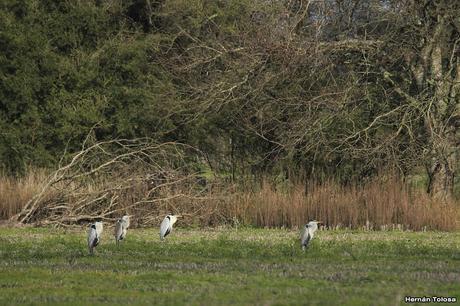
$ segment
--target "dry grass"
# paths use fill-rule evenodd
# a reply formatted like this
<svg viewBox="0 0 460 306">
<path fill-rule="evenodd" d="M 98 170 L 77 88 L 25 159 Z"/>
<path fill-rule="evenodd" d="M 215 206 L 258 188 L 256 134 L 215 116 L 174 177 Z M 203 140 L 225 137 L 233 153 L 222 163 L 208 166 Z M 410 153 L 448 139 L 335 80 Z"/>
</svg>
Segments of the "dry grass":
<svg viewBox="0 0 460 306">
<path fill-rule="evenodd" d="M 3 175 L 0 176 L 0 219 L 8 219 L 19 212 L 30 199 L 42 189 L 45 183 L 47 175 L 47 171 L 40 169 L 30 169 L 25 176 L 16 178 Z"/>
<path fill-rule="evenodd" d="M 331 181 L 320 184 L 299 184 L 278 191 L 275 184 L 265 182 L 255 191 L 242 191 L 235 187 L 213 185 L 193 187 L 189 184 L 175 185 L 161 189 L 144 203 L 139 201 L 149 193 L 149 187 L 143 181 L 132 185 L 118 194 L 112 208 L 113 213 L 106 215 L 103 219 L 112 220 L 125 213 L 136 215 L 133 226 L 146 226 L 157 225 L 167 212 L 183 214 L 182 224 L 196 226 L 214 226 L 228 223 L 250 225 L 262 227 L 286 227 L 295 228 L 312 219 L 324 221 L 326 226 L 332 228 L 362 228 L 370 230 L 378 230 L 394 228 L 416 230 L 434 229 L 450 231 L 458 228 L 459 207 L 458 203 L 441 203 L 433 201 L 422 190 L 409 188 L 406 184 L 397 179 L 385 177 L 370 182 L 364 185 L 342 186 Z M 45 223 L 60 214 L 69 214 L 68 224 L 81 222 L 71 216 L 81 214 L 86 217 L 82 221 L 91 220 L 91 214 L 96 214 L 106 202 L 91 203 L 91 194 L 98 194 L 107 188 L 107 182 L 99 186 L 91 183 L 86 184 L 78 197 L 71 193 L 71 184 L 66 188 L 50 189 L 43 198 L 43 203 L 40 209 L 34 222 Z M 8 219 L 19 212 L 29 200 L 43 188 L 47 179 L 46 171 L 31 169 L 26 176 L 19 178 L 0 176 L 0 219 Z M 54 200 L 56 209 L 47 203 Z"/>
<path fill-rule="evenodd" d="M 458 225 L 459 208 L 458 203 L 442 203 L 433 201 L 423 190 L 413 190 L 397 179 L 377 179 L 363 186 L 352 186 L 344 187 L 330 181 L 322 184 L 311 184 L 306 187 L 304 183 L 294 186 L 289 192 L 279 192 L 272 184 L 264 183 L 258 192 L 240 194 L 238 201 L 234 202 L 230 214 L 246 223 L 258 226 L 277 227 L 285 226 L 290 227 L 296 227 L 304 224 L 306 220 L 318 219 L 324 222 L 326 226 L 334 228 L 363 228 L 371 230 L 377 230 L 393 228 L 417 230 L 433 229 L 440 230 L 455 230 Z"/>
</svg>

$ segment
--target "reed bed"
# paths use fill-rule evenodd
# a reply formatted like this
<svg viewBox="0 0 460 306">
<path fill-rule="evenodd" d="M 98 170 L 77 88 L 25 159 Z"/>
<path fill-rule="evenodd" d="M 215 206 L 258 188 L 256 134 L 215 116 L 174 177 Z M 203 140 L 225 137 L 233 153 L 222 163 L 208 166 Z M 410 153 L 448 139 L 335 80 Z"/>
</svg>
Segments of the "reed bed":
<svg viewBox="0 0 460 306">
<path fill-rule="evenodd" d="M 19 177 L 15 177 L 4 175 L 0 175 L 0 219 L 8 219 L 21 211 L 21 210 L 28 201 L 44 187 L 48 173 L 46 170 L 40 169 L 30 169 L 25 176 Z"/>
<path fill-rule="evenodd" d="M 325 228 L 343 228 L 373 230 L 399 229 L 406 230 L 436 230 L 451 231 L 459 228 L 459 216 L 460 206 L 458 202 L 443 203 L 434 201 L 420 188 L 412 188 L 397 178 L 380 177 L 366 183 L 344 186 L 332 181 L 299 183 L 282 188 L 266 180 L 260 183 L 257 188 L 245 188 L 234 185 L 209 183 L 205 186 L 198 184 L 178 184 L 159 189 L 157 193 L 151 193 L 151 189 L 144 181 L 134 184 L 130 184 L 128 188 L 121 190 L 110 204 L 106 201 L 94 202 L 100 193 L 108 188 L 109 180 L 99 184 L 88 184 L 77 193 L 70 192 L 76 189 L 69 185 L 49 189 L 43 198 L 33 223 L 46 225 L 51 220 L 61 220 L 62 225 L 90 221 L 92 217 L 100 216 L 101 205 L 113 205 L 103 219 L 108 221 L 114 220 L 124 213 L 135 215 L 133 226 L 156 226 L 167 213 L 182 214 L 181 225 L 192 226 L 244 225 L 262 227 L 278 227 L 297 228 L 309 220 L 317 219 L 324 222 Z M 9 219 L 19 213 L 29 200 L 43 189 L 48 173 L 44 170 L 31 169 L 26 176 L 16 178 L 0 176 L 0 219 Z M 93 194 L 97 196 L 87 197 Z"/>
<path fill-rule="evenodd" d="M 257 192 L 242 193 L 237 196 L 238 200 L 233 202 L 232 210 L 230 214 L 248 224 L 266 227 L 298 227 L 313 219 L 323 221 L 326 227 L 377 230 L 383 230 L 393 228 L 412 230 L 454 230 L 458 228 L 459 205 L 455 202 L 443 203 L 432 200 L 423 190 L 410 188 L 403 182 L 395 178 L 385 180 L 378 178 L 363 185 L 342 186 L 332 181 L 322 183 L 298 184 L 287 191 L 278 191 L 275 185 L 265 182 Z"/>
</svg>

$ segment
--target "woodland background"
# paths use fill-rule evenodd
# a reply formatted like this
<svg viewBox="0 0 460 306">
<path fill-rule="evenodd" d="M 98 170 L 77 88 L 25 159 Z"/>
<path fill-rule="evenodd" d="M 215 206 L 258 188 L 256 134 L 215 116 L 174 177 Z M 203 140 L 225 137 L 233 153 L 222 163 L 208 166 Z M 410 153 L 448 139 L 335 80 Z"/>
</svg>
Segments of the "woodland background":
<svg viewBox="0 0 460 306">
<path fill-rule="evenodd" d="M 204 226 L 221 224 L 295 227 L 310 219 L 323 219 L 328 227 L 435 229 L 458 229 L 459 210 L 457 185 L 460 113 L 460 5 L 457 1 L 325 0 L 252 0 L 168 0 L 94 1 L 4 0 L 0 4 L 0 218 L 29 223 L 65 225 L 98 219 L 112 220 L 124 213 L 135 213 L 138 226 L 156 224 L 166 212 L 182 213 L 186 224 Z"/>
</svg>

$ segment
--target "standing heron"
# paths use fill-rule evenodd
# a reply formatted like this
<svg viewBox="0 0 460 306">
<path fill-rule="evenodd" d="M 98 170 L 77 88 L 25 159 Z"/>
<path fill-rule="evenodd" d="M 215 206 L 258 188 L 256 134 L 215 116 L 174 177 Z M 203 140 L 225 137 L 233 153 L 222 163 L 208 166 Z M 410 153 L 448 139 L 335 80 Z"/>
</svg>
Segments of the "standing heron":
<svg viewBox="0 0 460 306">
<path fill-rule="evenodd" d="M 318 224 L 319 224 L 323 223 L 320 221 L 310 221 L 309 223 L 304 226 L 301 232 L 301 243 L 302 249 L 304 252 L 312 238 L 313 240 L 314 234 L 318 228 Z"/>
<path fill-rule="evenodd" d="M 173 226 L 176 222 L 178 217 L 181 217 L 178 215 L 167 215 L 162 222 L 160 226 L 160 240 L 164 240 L 164 239 L 167 235 L 171 233 Z"/>
<path fill-rule="evenodd" d="M 100 243 L 101 235 L 103 230 L 103 226 L 102 222 L 96 222 L 92 224 L 91 223 L 88 233 L 88 246 L 90 254 L 94 254 L 94 248 Z"/>
<path fill-rule="evenodd" d="M 127 230 L 130 224 L 130 215 L 126 215 L 119 219 L 118 219 L 115 226 L 115 230 L 114 234 L 115 236 L 117 247 L 119 244 L 119 242 L 125 238 L 127 233 Z"/>
</svg>

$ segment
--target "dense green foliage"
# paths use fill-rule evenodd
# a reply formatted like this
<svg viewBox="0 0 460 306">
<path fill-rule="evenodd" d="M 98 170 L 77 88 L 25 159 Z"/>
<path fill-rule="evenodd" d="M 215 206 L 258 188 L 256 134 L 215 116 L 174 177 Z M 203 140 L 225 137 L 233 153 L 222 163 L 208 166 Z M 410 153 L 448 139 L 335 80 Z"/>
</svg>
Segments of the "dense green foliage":
<svg viewBox="0 0 460 306">
<path fill-rule="evenodd" d="M 301 304 L 316 305 L 404 305 L 404 296 L 460 296 L 459 286 L 460 266 L 459 233 L 364 232 L 320 231 L 305 254 L 300 249 L 296 231 L 259 229 L 176 230 L 163 244 L 159 241 L 157 229 L 130 230 L 126 241 L 117 249 L 110 230 L 106 229 L 95 257 L 87 254 L 84 229 L 66 230 L 28 229 L 0 229 L 0 303 L 4 305 L 21 303 L 70 305 L 105 304 L 220 305 L 297 305 Z"/>
<path fill-rule="evenodd" d="M 138 29 L 139 25 L 124 15 L 129 8 L 128 4 L 101 5 L 89 2 L 75 3 L 71 1 L 6 1 L 1 4 L 0 72 L 2 77 L 0 96 L 2 134 L 0 138 L 0 161 L 4 168 L 15 171 L 30 163 L 42 166 L 51 166 L 68 145 L 68 151 L 75 151 L 91 127 L 98 126 L 96 132 L 99 140 L 113 137 L 128 138 L 139 136 L 161 137 L 160 133 L 171 129 L 174 123 L 167 117 L 167 110 L 174 107 L 175 92 L 167 72 L 153 60 L 163 38 L 167 40 L 167 35 L 145 35 Z"/>
<path fill-rule="evenodd" d="M 230 116 L 231 109 L 218 114 L 201 113 L 201 105 L 191 97 L 193 93 L 184 84 L 187 80 L 186 73 L 176 72 L 170 65 L 181 65 L 181 54 L 193 41 L 183 28 L 195 35 L 200 34 L 204 22 L 212 15 L 223 19 L 218 21 L 227 26 L 218 30 L 221 35 L 230 35 L 237 30 L 236 23 L 238 18 L 245 18 L 244 2 L 237 4 L 216 3 L 205 7 L 199 0 L 193 5 L 187 1 L 172 1 L 160 7 L 160 3 L 153 3 L 151 9 L 156 10 L 151 24 L 146 23 L 146 1 L 86 1 L 82 2 L 64 1 L 24 1 L 10 0 L 0 4 L 0 75 L 2 81 L 0 85 L 0 167 L 10 172 L 23 171 L 26 165 L 53 166 L 67 148 L 68 153 L 78 150 L 85 136 L 93 127 L 98 140 L 118 138 L 150 137 L 159 141 L 173 140 L 188 143 L 213 153 L 223 149 L 227 155 L 229 124 L 224 123 Z"/>
</svg>

